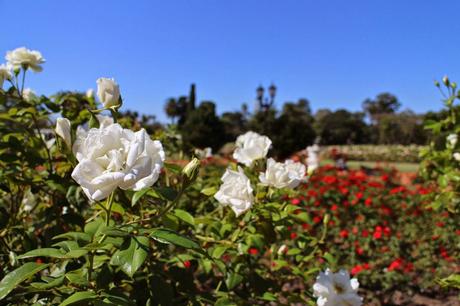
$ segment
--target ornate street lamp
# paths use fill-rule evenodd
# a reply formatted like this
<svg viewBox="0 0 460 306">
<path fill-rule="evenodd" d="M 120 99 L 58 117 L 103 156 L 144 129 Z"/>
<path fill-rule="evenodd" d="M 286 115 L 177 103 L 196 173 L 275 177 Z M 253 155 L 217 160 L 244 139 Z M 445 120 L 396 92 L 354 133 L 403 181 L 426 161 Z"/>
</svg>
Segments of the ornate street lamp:
<svg viewBox="0 0 460 306">
<path fill-rule="evenodd" d="M 273 84 L 272 83 L 268 89 L 268 93 L 269 95 L 268 97 L 264 97 L 264 93 L 265 91 L 264 87 L 260 85 L 256 90 L 256 98 L 259 104 L 259 109 L 264 111 L 268 111 L 272 106 L 274 103 L 274 99 L 276 95 L 276 91 L 277 89 L 275 85 Z"/>
</svg>

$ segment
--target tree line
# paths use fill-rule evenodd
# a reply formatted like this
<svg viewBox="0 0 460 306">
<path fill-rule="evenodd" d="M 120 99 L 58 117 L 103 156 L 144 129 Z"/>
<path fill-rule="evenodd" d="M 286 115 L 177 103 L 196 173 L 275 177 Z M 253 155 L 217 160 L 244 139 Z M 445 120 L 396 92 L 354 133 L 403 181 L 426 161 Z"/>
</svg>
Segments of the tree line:
<svg viewBox="0 0 460 306">
<path fill-rule="evenodd" d="M 353 112 L 345 109 L 331 110 L 326 108 L 320 109 L 313 113 L 308 100 L 303 98 L 295 102 L 285 102 L 279 110 L 273 107 L 251 113 L 244 103 L 239 111 L 226 112 L 219 116 L 216 112 L 216 104 L 211 101 L 203 101 L 197 105 L 195 85 L 192 85 L 188 96 L 167 99 L 164 109 L 166 114 L 182 134 L 184 143 L 196 147 L 211 147 L 215 150 L 221 148 L 224 144 L 235 140 L 237 136 L 248 130 L 252 130 L 268 136 L 272 139 L 276 149 L 273 153 L 280 157 L 285 157 L 316 142 L 322 145 L 361 144 L 425 144 L 430 137 L 423 127 L 424 121 L 427 117 L 432 118 L 437 113 L 417 114 L 410 110 L 400 111 L 401 103 L 396 96 L 390 93 L 382 93 L 373 98 L 366 99 L 362 104 L 362 111 Z"/>
</svg>

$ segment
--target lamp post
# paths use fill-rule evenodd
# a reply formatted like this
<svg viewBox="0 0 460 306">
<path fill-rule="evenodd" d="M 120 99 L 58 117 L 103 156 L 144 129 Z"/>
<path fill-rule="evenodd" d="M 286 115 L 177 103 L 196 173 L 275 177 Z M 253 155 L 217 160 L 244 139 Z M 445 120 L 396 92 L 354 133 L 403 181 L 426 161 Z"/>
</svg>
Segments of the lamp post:
<svg viewBox="0 0 460 306">
<path fill-rule="evenodd" d="M 256 90 L 256 98 L 259 105 L 259 109 L 264 111 L 268 111 L 271 108 L 274 103 L 274 99 L 276 95 L 276 91 L 277 89 L 275 85 L 273 84 L 272 83 L 268 89 L 268 97 L 265 97 L 264 94 L 265 90 L 263 86 L 261 84 Z"/>
</svg>

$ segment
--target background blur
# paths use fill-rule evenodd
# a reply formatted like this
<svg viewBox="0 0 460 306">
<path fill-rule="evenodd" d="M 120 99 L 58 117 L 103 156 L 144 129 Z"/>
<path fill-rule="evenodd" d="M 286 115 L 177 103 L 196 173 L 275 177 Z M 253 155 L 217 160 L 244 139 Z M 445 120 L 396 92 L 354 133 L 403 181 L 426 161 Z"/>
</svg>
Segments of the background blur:
<svg viewBox="0 0 460 306">
<path fill-rule="evenodd" d="M 155 115 L 162 123 L 168 121 L 163 109 L 168 98 L 188 95 L 190 83 L 196 83 L 197 99 L 215 101 L 217 113 L 239 110 L 242 103 L 247 103 L 250 111 L 254 106 L 256 87 L 260 85 L 267 87 L 273 82 L 278 88 L 275 101 L 278 110 L 285 101 L 296 101 L 300 98 L 309 99 L 313 113 L 322 108 L 336 109 L 344 108 L 360 112 L 363 101 L 383 92 L 393 93 L 402 104 L 401 110 L 409 108 L 417 113 L 440 109 L 440 96 L 432 81 L 447 74 L 454 79 L 458 77 L 460 44 L 458 16 L 460 1 L 341 1 L 242 1 L 181 0 L 169 1 L 74 1 L 0 0 L 0 10 L 2 19 L 0 50 L 10 50 L 22 46 L 41 51 L 47 61 L 44 71 L 39 77 L 31 75 L 28 83 L 30 87 L 39 89 L 41 94 L 51 94 L 63 89 L 85 91 L 89 88 L 95 88 L 95 80 L 101 76 L 114 77 L 121 86 L 126 108 Z"/>
</svg>

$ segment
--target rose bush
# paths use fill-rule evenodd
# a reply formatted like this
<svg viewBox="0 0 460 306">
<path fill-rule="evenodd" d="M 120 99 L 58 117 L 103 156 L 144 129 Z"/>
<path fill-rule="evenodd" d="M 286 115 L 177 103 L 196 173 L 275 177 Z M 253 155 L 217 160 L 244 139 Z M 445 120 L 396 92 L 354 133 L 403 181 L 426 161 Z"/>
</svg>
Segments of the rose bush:
<svg viewBox="0 0 460 306">
<path fill-rule="evenodd" d="M 305 234 L 294 239 L 291 230 L 307 220 L 308 216 L 288 200 L 298 192 L 294 189 L 305 177 L 305 166 L 291 161 L 280 164 L 270 159 L 270 169 L 266 169 L 266 158 L 271 142 L 266 136 L 249 133 L 238 138 L 235 157 L 242 165 L 231 163 L 222 178 L 223 168 L 210 165 L 200 171 L 200 163 L 207 164 L 213 158 L 209 156 L 201 162 L 194 158 L 183 167 L 167 160 L 168 150 L 180 148 L 180 139 L 172 131 L 159 131 L 152 137 L 139 125 L 118 113 L 122 103 L 119 86 L 111 79 L 98 79 L 97 101 L 93 94 L 63 92 L 51 97 L 35 94 L 25 87 L 24 77 L 28 70 L 41 71 L 44 60 L 39 52 L 21 48 L 8 53 L 3 79 L 8 81 L 8 88 L 0 88 L 0 248 L 0 300 L 3 305 L 169 305 L 212 304 L 217 305 L 315 303 L 311 286 L 319 268 L 316 258 L 322 258 L 321 239 Z M 284 260 L 287 248 L 294 259 Z M 101 116 L 102 111 L 112 116 Z"/>
</svg>

